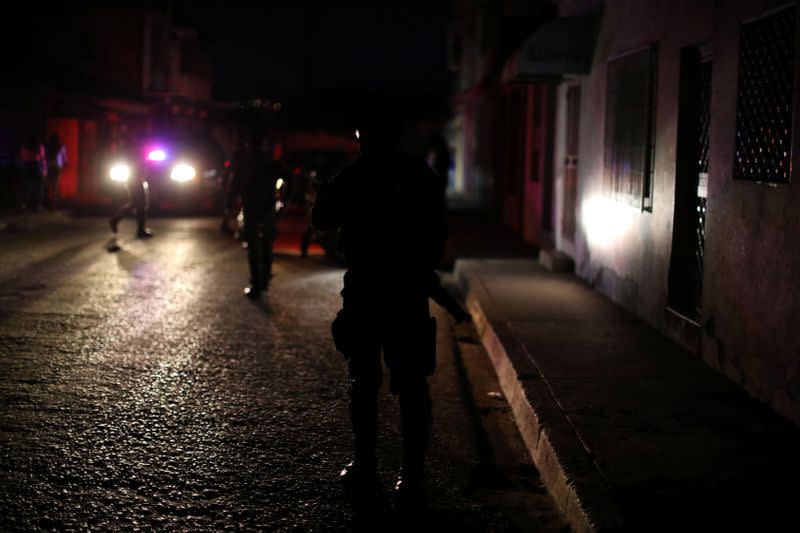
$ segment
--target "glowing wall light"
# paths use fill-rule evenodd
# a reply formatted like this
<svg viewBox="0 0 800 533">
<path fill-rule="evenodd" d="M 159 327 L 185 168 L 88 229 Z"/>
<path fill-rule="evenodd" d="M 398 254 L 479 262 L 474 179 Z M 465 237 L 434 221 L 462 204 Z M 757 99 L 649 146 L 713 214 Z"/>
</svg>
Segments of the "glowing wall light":
<svg viewBox="0 0 800 533">
<path fill-rule="evenodd" d="M 632 218 L 636 211 L 605 196 L 592 196 L 583 201 L 581 208 L 582 224 L 589 244 L 595 246 L 607 246 L 612 244 L 625 234 L 632 222 Z"/>
</svg>

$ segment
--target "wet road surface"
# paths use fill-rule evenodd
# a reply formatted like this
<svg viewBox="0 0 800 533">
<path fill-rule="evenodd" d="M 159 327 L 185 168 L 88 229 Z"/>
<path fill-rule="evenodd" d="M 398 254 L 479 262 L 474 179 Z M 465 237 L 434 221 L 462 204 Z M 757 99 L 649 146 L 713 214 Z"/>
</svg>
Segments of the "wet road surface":
<svg viewBox="0 0 800 533">
<path fill-rule="evenodd" d="M 215 219 L 165 219 L 153 221 L 156 239 L 123 242 L 121 251 L 109 254 L 103 247 L 108 235 L 104 219 L 82 219 L 37 227 L 11 226 L 0 232 L 0 529 L 81 529 L 333 531 L 418 529 L 423 521 L 436 529 L 467 531 L 561 531 L 564 526 L 523 452 L 505 402 L 492 393 L 499 388 L 470 326 L 456 330 L 439 309 L 439 367 L 432 381 L 434 400 L 434 441 L 429 456 L 429 512 L 419 516 L 400 516 L 387 497 L 400 460 L 397 403 L 385 389 L 381 395 L 381 471 L 388 502 L 372 517 L 355 513 L 338 485 L 337 473 L 349 458 L 351 441 L 346 402 L 344 362 L 332 345 L 328 326 L 338 307 L 342 270 L 319 257 L 308 259 L 283 255 L 276 259 L 274 284 L 264 301 L 255 305 L 241 296 L 247 278 L 245 254 L 237 242 L 219 232 Z"/>
</svg>

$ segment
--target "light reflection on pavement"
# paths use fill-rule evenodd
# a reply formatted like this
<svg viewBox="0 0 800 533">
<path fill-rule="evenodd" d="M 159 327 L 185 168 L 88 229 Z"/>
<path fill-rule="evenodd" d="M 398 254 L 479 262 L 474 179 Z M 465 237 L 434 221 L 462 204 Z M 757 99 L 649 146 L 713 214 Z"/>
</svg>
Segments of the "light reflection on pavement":
<svg viewBox="0 0 800 533">
<path fill-rule="evenodd" d="M 291 530 L 314 531 L 350 530 L 360 524 L 338 486 L 337 473 L 349 457 L 351 441 L 346 403 L 344 363 L 332 345 L 328 326 L 339 305 L 342 270 L 320 258 L 278 257 L 272 289 L 264 301 L 253 305 L 240 293 L 247 280 L 246 256 L 239 244 L 217 230 L 216 219 L 175 219 L 154 221 L 157 237 L 148 241 L 125 240 L 119 253 L 105 252 L 105 220 L 81 219 L 67 226 L 32 232 L 0 233 L 0 451 L 0 529 L 62 529 Z M 492 505 L 464 493 L 479 457 L 462 402 L 450 396 L 438 403 L 437 430 L 443 436 L 431 452 L 431 496 L 435 513 L 425 519 L 467 531 L 514 530 L 506 516 Z M 382 420 L 381 441 L 382 477 L 388 489 L 399 461 L 396 405 L 387 392 L 381 396 Z M 434 381 L 434 393 L 455 388 L 445 369 Z M 399 523 L 389 510 L 380 529 L 392 529 Z"/>
</svg>

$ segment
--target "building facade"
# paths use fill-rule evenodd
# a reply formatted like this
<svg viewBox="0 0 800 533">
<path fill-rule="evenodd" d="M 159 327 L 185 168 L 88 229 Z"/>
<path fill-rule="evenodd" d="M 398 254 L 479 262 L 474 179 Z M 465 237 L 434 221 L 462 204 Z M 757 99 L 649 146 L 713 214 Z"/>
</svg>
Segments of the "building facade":
<svg viewBox="0 0 800 533">
<path fill-rule="evenodd" d="M 19 60 L 21 71 L 14 79 L 20 86 L 4 89 L 6 106 L 0 109 L 1 129 L 9 139 L 2 146 L 11 153 L 21 140 L 35 134 L 43 138 L 56 132 L 69 151 L 69 164 L 60 175 L 59 196 L 68 202 L 110 203 L 101 155 L 124 135 L 164 134 L 176 129 L 209 129 L 208 123 L 218 109 L 212 98 L 213 76 L 209 60 L 196 31 L 174 25 L 168 10 L 133 8 L 110 6 L 83 13 L 67 10 L 45 13 L 30 30 L 40 44 Z M 7 156 L 10 171 L 8 181 L 13 180 L 13 161 Z"/>
<path fill-rule="evenodd" d="M 516 77 L 549 85 L 553 128 L 542 129 L 552 151 L 550 203 L 550 229 L 543 224 L 537 244 L 573 257 L 577 274 L 601 292 L 669 336 L 781 414 L 800 424 L 800 332 L 793 324 L 800 267 L 800 248 L 796 239 L 800 221 L 795 205 L 800 133 L 800 45 L 797 3 L 767 0 L 750 0 L 734 3 L 709 1 L 571 0 L 558 2 L 558 15 L 532 27 L 528 38 L 505 59 L 505 71 L 516 69 Z M 588 62 L 581 72 L 580 50 L 571 50 L 547 33 L 559 25 L 578 42 L 585 37 Z M 536 219 L 541 206 L 525 197 L 521 210 Z M 462 156 L 462 173 L 476 172 Z M 530 139 L 523 141 L 528 151 L 535 145 Z"/>
<path fill-rule="evenodd" d="M 547 241 L 550 230 L 550 200 L 552 152 L 546 132 L 552 126 L 553 84 L 520 76 L 515 70 L 504 69 L 504 61 L 520 44 L 531 31 L 554 13 L 554 8 L 547 3 L 512 0 L 489 2 L 478 0 L 463 0 L 455 3 L 454 17 L 450 32 L 450 62 L 454 75 L 454 117 L 451 128 L 455 155 L 455 178 L 451 193 L 468 206 L 496 209 L 501 214 L 505 225 L 531 242 Z"/>
</svg>

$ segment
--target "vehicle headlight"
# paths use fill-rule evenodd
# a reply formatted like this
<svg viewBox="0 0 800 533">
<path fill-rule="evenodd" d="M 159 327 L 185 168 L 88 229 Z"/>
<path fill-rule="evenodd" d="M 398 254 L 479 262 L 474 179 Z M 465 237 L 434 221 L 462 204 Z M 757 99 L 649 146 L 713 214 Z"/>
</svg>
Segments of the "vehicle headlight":
<svg viewBox="0 0 800 533">
<path fill-rule="evenodd" d="M 118 163 L 111 166 L 109 173 L 111 180 L 118 182 L 127 182 L 130 176 L 130 167 L 126 164 Z"/>
<path fill-rule="evenodd" d="M 178 182 L 186 182 L 190 181 L 194 179 L 196 175 L 196 171 L 191 165 L 185 164 L 177 164 L 172 168 L 170 176 L 171 179 Z"/>
<path fill-rule="evenodd" d="M 276 182 L 276 190 L 280 190 L 284 183 L 284 181 L 282 178 L 278 178 Z"/>
</svg>

